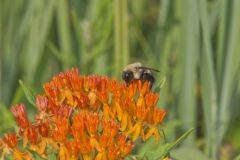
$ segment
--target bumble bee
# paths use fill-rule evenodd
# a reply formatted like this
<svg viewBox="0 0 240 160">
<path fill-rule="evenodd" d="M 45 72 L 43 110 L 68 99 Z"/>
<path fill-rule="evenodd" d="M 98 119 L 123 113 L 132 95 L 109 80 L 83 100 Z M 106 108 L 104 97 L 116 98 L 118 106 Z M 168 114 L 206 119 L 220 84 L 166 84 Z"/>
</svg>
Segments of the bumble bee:
<svg viewBox="0 0 240 160">
<path fill-rule="evenodd" d="M 142 64 L 138 62 L 134 63 L 127 65 L 124 69 L 122 73 L 122 78 L 128 86 L 132 81 L 136 80 L 140 80 L 144 83 L 145 81 L 149 81 L 150 83 L 150 84 L 149 88 L 151 89 L 155 81 L 154 74 L 153 76 L 153 71 L 159 72 L 158 70 L 142 66 Z"/>
</svg>

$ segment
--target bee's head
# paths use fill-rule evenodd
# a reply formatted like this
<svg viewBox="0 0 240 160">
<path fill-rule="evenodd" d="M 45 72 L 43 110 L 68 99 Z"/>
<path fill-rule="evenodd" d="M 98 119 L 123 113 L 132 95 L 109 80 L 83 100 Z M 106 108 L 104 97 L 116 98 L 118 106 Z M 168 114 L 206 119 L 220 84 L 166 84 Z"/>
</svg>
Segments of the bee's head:
<svg viewBox="0 0 240 160">
<path fill-rule="evenodd" d="M 122 75 L 122 79 L 128 84 L 134 79 L 134 75 L 132 71 L 130 70 L 125 70 L 127 71 L 123 71 Z"/>
</svg>

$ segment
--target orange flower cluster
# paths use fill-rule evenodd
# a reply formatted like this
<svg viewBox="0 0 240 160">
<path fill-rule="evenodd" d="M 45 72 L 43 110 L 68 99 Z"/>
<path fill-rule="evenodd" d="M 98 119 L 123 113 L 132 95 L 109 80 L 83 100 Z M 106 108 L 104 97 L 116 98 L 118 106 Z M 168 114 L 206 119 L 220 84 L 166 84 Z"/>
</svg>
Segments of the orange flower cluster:
<svg viewBox="0 0 240 160">
<path fill-rule="evenodd" d="M 61 73 L 57 76 L 53 77 L 52 81 L 43 85 L 44 90 L 44 94 L 36 97 L 36 106 L 40 112 L 35 117 L 35 122 L 30 122 L 25 111 L 25 106 L 21 104 L 16 105 L 11 108 L 19 127 L 19 132 L 13 134 L 7 133 L 0 141 L 0 147 L 3 149 L 2 154 L 2 160 L 5 154 L 12 154 L 16 160 L 30 159 L 34 156 L 33 152 L 46 159 L 50 150 L 58 155 L 59 159 L 64 160 L 76 160 L 80 158 L 86 160 L 94 159 L 97 160 L 109 160 L 124 159 L 132 150 L 135 142 L 140 135 L 143 141 L 147 140 L 153 134 L 157 143 L 159 140 L 159 132 L 157 127 L 161 124 L 165 116 L 166 112 L 159 108 L 155 108 L 158 100 L 158 93 L 153 93 L 149 88 L 149 82 L 136 81 L 128 86 L 124 83 L 120 83 L 116 80 L 111 80 L 107 77 L 97 76 L 87 76 L 81 77 L 78 73 L 78 69 L 73 69 L 65 73 Z M 21 140 L 24 149 L 18 149 Z"/>
</svg>

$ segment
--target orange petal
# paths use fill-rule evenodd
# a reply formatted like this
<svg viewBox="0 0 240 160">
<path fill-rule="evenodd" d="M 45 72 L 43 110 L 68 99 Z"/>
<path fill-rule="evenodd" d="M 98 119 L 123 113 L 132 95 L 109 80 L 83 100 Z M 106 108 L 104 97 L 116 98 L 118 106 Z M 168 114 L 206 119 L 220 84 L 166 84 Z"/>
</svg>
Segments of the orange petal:
<svg viewBox="0 0 240 160">
<path fill-rule="evenodd" d="M 32 158 L 32 154 L 29 152 L 25 152 L 27 153 L 22 152 L 16 148 L 14 148 L 13 155 L 13 159 L 16 160 L 31 160 Z"/>
<path fill-rule="evenodd" d="M 72 94 L 70 90 L 65 90 L 63 94 L 64 94 L 64 98 L 65 96 L 68 101 L 68 104 L 72 106 L 73 106 L 74 102 L 73 103 L 73 98 Z"/>
<path fill-rule="evenodd" d="M 24 160 L 22 156 L 23 154 L 23 153 L 16 149 L 14 149 L 13 155 L 13 159 L 16 160 L 14 159 L 19 160 Z"/>
<path fill-rule="evenodd" d="M 154 134 L 152 133 L 154 133 L 156 129 L 153 127 L 151 128 L 150 128 L 145 136 L 146 140 L 152 135 Z"/>
<path fill-rule="evenodd" d="M 137 101 L 137 106 L 145 106 L 145 100 L 143 95 L 140 95 Z"/>
<path fill-rule="evenodd" d="M 142 129 L 142 127 L 141 123 L 137 123 L 136 126 L 135 130 L 133 134 L 132 140 L 135 141 L 136 141 L 136 140 L 138 137 Z"/>
<path fill-rule="evenodd" d="M 95 92 L 91 91 L 90 93 L 89 91 L 88 97 L 90 101 L 90 105 L 92 105 L 96 102 L 97 98 L 97 96 Z"/>
<path fill-rule="evenodd" d="M 45 154 L 44 153 L 43 154 L 44 150 L 42 152 L 42 149 L 36 145 L 35 144 L 31 144 L 30 147 L 31 150 L 37 152 L 39 156 L 41 156 L 43 158 L 47 158 Z"/>
<path fill-rule="evenodd" d="M 107 103 L 104 103 L 103 106 L 103 117 L 107 119 L 110 117 L 110 109 Z"/>
<path fill-rule="evenodd" d="M 146 138 L 144 131 L 144 129 L 142 129 L 141 132 L 141 136 L 143 141 L 146 141 L 146 139 L 145 136 Z"/>
<path fill-rule="evenodd" d="M 127 124 L 129 129 L 133 128 L 133 121 L 132 123 L 133 118 L 128 114 L 128 119 Z"/>
<path fill-rule="evenodd" d="M 125 131 L 127 127 L 128 119 L 128 117 L 127 112 L 124 112 L 122 117 L 121 126 L 121 131 Z"/>
<path fill-rule="evenodd" d="M 122 113 L 123 115 L 122 110 L 120 106 L 118 101 L 116 104 L 116 106 L 117 116 L 119 121 L 121 121 L 122 117 Z"/>
<path fill-rule="evenodd" d="M 28 141 L 27 134 L 27 130 L 25 130 L 23 134 L 23 147 L 24 149 L 27 145 Z"/>
<path fill-rule="evenodd" d="M 134 125 L 134 126 L 129 129 L 126 133 L 127 136 L 130 136 L 135 130 L 137 126 L 137 124 Z"/>
<path fill-rule="evenodd" d="M 45 149 L 47 145 L 46 141 L 44 140 L 46 139 L 42 139 L 42 141 L 40 147 L 40 151 L 39 149 L 40 153 L 44 153 Z"/>
<path fill-rule="evenodd" d="M 159 141 L 159 130 L 157 128 L 154 133 L 155 142 L 158 143 Z"/>
<path fill-rule="evenodd" d="M 156 108 L 153 113 L 153 120 L 155 124 L 159 124 L 162 123 L 162 122 L 164 119 L 166 115 L 166 111 L 163 110 L 159 108 Z"/>
<path fill-rule="evenodd" d="M 83 155 L 83 160 L 91 160 L 91 157 L 88 155 Z"/>
<path fill-rule="evenodd" d="M 98 142 L 95 138 L 90 138 L 90 145 L 95 148 L 97 148 L 95 149 L 99 152 L 102 152 L 103 150 L 99 143 Z"/>
<path fill-rule="evenodd" d="M 70 155 L 67 149 L 64 145 L 62 145 L 60 146 L 59 155 L 59 159 L 62 160 L 71 160 Z"/>
<path fill-rule="evenodd" d="M 98 153 L 94 160 L 107 160 L 107 157 L 105 152 L 100 152 L 102 153 Z"/>
<path fill-rule="evenodd" d="M 137 84 L 135 83 L 131 83 L 128 88 L 127 91 L 126 96 L 127 94 L 132 101 L 136 93 L 137 88 Z"/>
<path fill-rule="evenodd" d="M 59 148 L 59 147 L 55 141 L 53 139 L 49 138 L 44 138 L 44 141 L 46 141 L 46 143 L 51 145 L 54 149 L 58 150 Z M 42 141 L 43 141 L 43 140 L 42 139 Z"/>
</svg>

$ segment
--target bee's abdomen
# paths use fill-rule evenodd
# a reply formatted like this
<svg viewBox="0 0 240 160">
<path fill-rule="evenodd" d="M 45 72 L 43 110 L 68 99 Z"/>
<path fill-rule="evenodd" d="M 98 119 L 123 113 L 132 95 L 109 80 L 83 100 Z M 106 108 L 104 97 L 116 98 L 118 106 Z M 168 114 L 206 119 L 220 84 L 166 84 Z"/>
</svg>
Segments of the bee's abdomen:
<svg viewBox="0 0 240 160">
<path fill-rule="evenodd" d="M 154 77 L 151 71 L 147 70 L 148 71 L 145 71 L 142 73 L 140 78 L 143 83 L 146 81 L 149 81 L 150 83 L 149 89 L 150 88 L 152 88 L 152 86 L 155 81 Z"/>
</svg>

